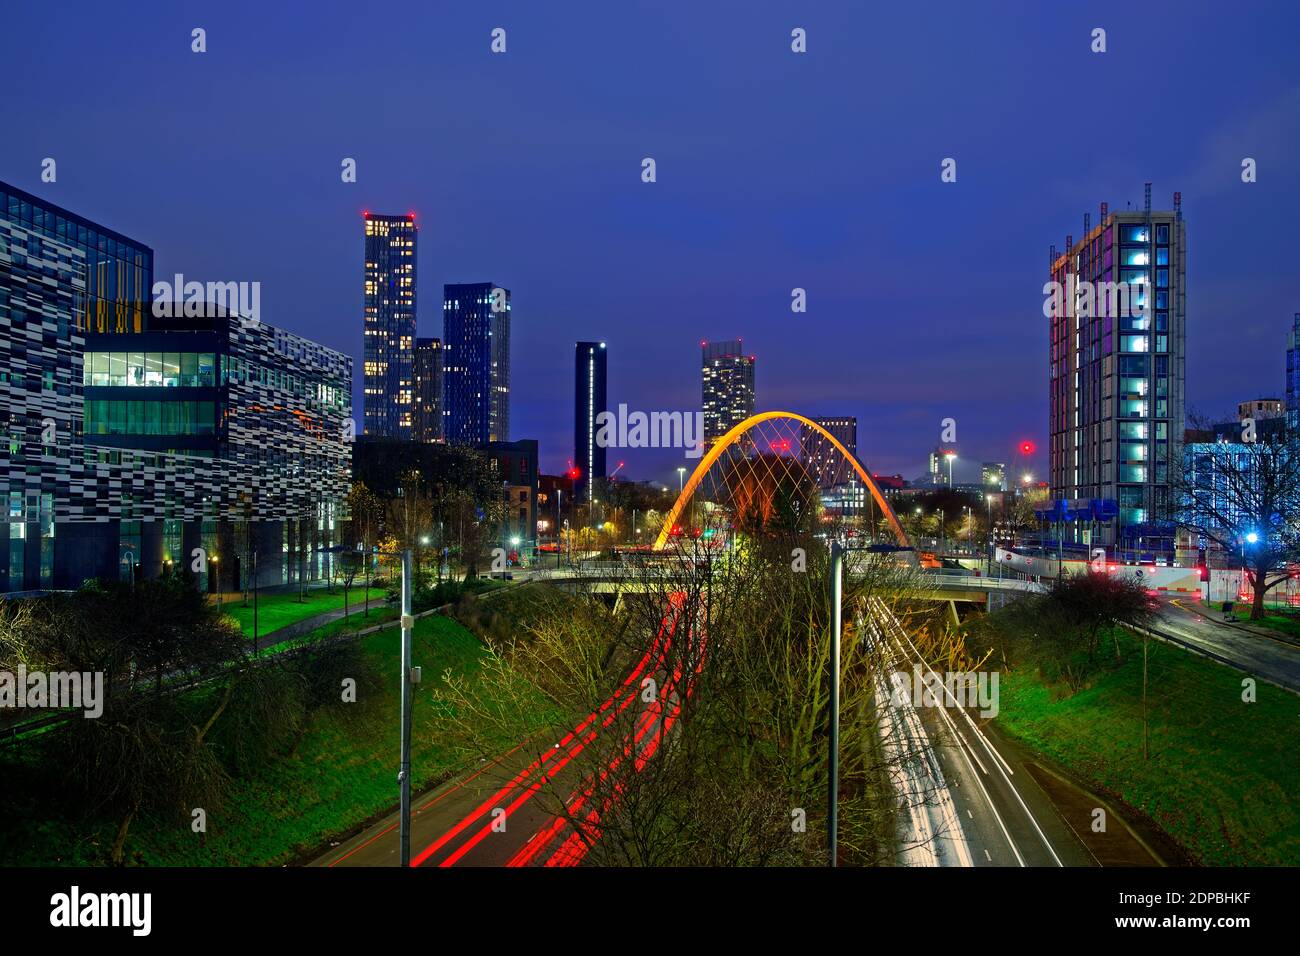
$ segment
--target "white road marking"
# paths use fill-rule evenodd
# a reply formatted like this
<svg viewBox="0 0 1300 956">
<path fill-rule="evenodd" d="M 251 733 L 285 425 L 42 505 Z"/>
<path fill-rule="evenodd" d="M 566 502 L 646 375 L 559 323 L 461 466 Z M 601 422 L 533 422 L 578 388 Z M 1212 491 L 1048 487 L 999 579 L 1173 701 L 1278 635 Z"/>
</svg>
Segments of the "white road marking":
<svg viewBox="0 0 1300 956">
<path fill-rule="evenodd" d="M 977 775 L 972 774 L 1009 845 L 1022 868 L 1027 865 L 990 795 L 982 782 Z M 882 614 L 886 614 L 894 630 L 910 646 L 917 659 L 933 676 L 933 671 L 925 662 L 919 652 L 903 630 L 901 625 L 879 598 L 873 598 L 872 601 Z M 1005 772 L 1003 777 L 1058 866 L 1063 866 L 1060 860 Z M 963 737 L 952 718 L 947 712 L 949 708 L 940 706 L 936 709 L 949 728 L 954 737 L 963 741 L 973 754 L 973 748 Z M 987 749 L 999 762 L 1003 762 L 1000 756 L 970 719 L 969 715 L 959 708 L 960 711 Z M 959 747 L 964 757 L 967 757 L 967 749 Z M 953 703 L 957 703 L 954 696 Z"/>
</svg>

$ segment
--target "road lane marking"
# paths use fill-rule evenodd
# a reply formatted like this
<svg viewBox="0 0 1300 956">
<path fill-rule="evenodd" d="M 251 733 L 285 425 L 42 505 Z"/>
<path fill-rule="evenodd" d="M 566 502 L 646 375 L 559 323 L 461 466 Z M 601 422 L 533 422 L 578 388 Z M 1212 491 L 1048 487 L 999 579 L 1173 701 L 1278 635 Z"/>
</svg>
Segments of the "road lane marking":
<svg viewBox="0 0 1300 956">
<path fill-rule="evenodd" d="M 973 778 L 980 789 L 988 806 L 1000 828 L 1019 865 L 1023 867 L 1027 865 L 990 795 L 983 782 L 971 767 Z M 951 716 L 947 712 L 947 708 L 942 706 L 937 708 L 942 719 L 946 722 L 954 736 L 960 740 L 964 740 Z M 894 630 L 898 633 L 903 635 L 904 640 L 908 640 L 896 618 L 888 610 L 880 599 L 876 598 L 875 602 L 881 612 L 888 615 L 888 619 L 893 625 Z M 970 762 L 966 749 L 958 746 L 963 758 Z M 920 658 L 919 652 L 916 652 L 918 660 Z M 971 746 L 967 743 L 967 747 Z"/>
</svg>

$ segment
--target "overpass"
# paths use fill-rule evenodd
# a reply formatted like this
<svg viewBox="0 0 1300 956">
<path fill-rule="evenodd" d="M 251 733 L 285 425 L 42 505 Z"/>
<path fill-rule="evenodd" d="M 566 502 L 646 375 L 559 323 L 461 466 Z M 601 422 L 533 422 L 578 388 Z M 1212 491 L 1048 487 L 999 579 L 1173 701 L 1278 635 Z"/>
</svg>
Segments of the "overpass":
<svg viewBox="0 0 1300 956">
<path fill-rule="evenodd" d="M 1046 593 L 1046 586 L 1031 580 L 1012 577 L 995 578 L 964 571 L 917 568 L 909 591 L 915 599 L 980 604 L 993 611 L 1024 595 Z M 569 567 L 539 569 L 528 572 L 529 581 L 579 582 L 589 592 L 607 594 L 644 593 L 681 578 L 682 568 L 661 564 L 636 565 L 619 562 L 587 562 Z"/>
</svg>

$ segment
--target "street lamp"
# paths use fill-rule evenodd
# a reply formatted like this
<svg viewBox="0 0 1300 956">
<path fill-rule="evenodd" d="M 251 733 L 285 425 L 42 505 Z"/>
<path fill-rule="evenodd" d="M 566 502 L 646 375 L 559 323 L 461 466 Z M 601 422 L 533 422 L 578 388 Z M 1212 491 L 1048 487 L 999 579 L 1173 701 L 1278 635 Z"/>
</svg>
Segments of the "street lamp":
<svg viewBox="0 0 1300 956">
<path fill-rule="evenodd" d="M 217 595 L 217 605 L 220 609 L 222 602 L 222 596 L 220 586 L 220 580 L 219 557 L 217 554 L 212 554 L 209 559 L 213 566 L 215 581 L 215 588 Z"/>
<path fill-rule="evenodd" d="M 1247 577 L 1246 556 L 1246 544 L 1254 545 L 1259 542 L 1259 537 L 1258 533 L 1252 530 L 1244 535 L 1242 547 L 1242 566 L 1241 584 L 1238 591 L 1244 591 Z"/>
<path fill-rule="evenodd" d="M 989 564 L 988 568 L 990 575 L 993 555 L 993 527 L 991 517 L 991 508 L 994 497 L 992 494 L 986 494 L 986 523 L 988 527 L 988 548 L 987 557 Z"/>
<path fill-rule="evenodd" d="M 948 487 L 953 488 L 953 463 L 957 456 L 956 451 L 947 451 L 944 455 L 948 465 Z"/>
<path fill-rule="evenodd" d="M 410 548 L 399 551 L 382 551 L 375 545 L 369 554 L 400 558 L 402 579 L 401 590 L 401 637 L 400 660 L 401 667 L 400 724 L 400 753 L 398 774 L 400 810 L 399 824 L 400 864 L 403 868 L 410 866 L 411 796 L 410 780 L 413 686 L 421 681 L 421 669 L 412 666 L 412 637 L 414 618 L 412 609 L 413 587 L 413 552 Z M 319 553 L 334 555 L 352 549 L 341 544 L 314 549 Z M 364 545 L 358 543 L 354 550 L 365 553 Z"/>
<path fill-rule="evenodd" d="M 832 612 L 831 657 L 830 663 L 831 671 L 829 709 L 828 829 L 828 867 L 835 867 L 837 863 L 838 820 L 839 746 L 839 706 L 841 675 L 842 585 L 844 555 L 846 551 L 866 551 L 870 546 L 859 546 L 847 547 L 836 540 L 831 543 L 830 583 Z"/>
<path fill-rule="evenodd" d="M 676 469 L 679 476 L 679 496 L 683 489 L 684 474 L 686 470 L 685 466 L 680 466 Z"/>
</svg>

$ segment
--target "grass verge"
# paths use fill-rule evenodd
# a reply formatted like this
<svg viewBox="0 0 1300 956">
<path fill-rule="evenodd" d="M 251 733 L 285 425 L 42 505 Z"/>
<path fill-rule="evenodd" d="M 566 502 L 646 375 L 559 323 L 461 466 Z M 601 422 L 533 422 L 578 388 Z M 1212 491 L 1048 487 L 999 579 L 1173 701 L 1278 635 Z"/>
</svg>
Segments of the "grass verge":
<svg viewBox="0 0 1300 956">
<path fill-rule="evenodd" d="M 258 631 L 263 637 L 279 629 L 322 613 L 345 609 L 345 596 L 342 588 L 338 587 L 332 592 L 322 589 L 311 589 L 302 601 L 297 592 L 287 593 L 259 594 L 257 604 Z M 253 634 L 254 601 L 251 593 L 246 607 L 241 601 L 224 601 L 221 609 L 236 621 L 247 637 Z M 352 611 L 361 612 L 365 593 L 364 587 L 352 587 L 347 594 L 347 605 Z M 384 597 L 384 588 L 372 586 L 370 590 L 371 599 Z"/>
<path fill-rule="evenodd" d="M 1084 780 L 1140 810 L 1205 865 L 1300 865 L 1300 805 L 1292 797 L 1300 786 L 1300 763 L 1294 756 L 1295 741 L 1300 734 L 1300 697 L 1260 681 L 1255 703 L 1243 702 L 1243 673 L 1156 640 L 1148 643 L 1147 756 L 1143 754 L 1143 659 L 1141 638 L 1122 631 L 1118 636 L 1123 662 L 1098 674 L 1084 690 L 1064 698 L 1029 665 L 1002 675 L 998 726 L 1030 747 L 1052 758 Z"/>
<path fill-rule="evenodd" d="M 285 864 L 395 805 L 397 798 L 396 771 L 398 752 L 398 629 L 392 628 L 360 639 L 362 650 L 382 675 L 380 688 L 371 699 L 331 706 L 316 713 L 293 752 L 276 758 L 244 777 L 233 780 L 222 806 L 208 813 L 206 834 L 192 833 L 189 812 L 171 817 L 143 816 L 132 825 L 126 853 L 128 864 L 152 866 L 265 866 Z M 0 862 L 7 866 L 105 865 L 116 828 L 113 821 L 60 815 L 48 791 L 16 785 L 0 804 Z M 416 622 L 413 641 L 413 664 L 423 667 L 428 679 L 417 690 L 414 712 L 413 777 L 417 790 L 463 769 L 434 731 L 439 716 L 428 698 L 444 670 L 473 678 L 488 652 L 466 628 L 445 616 L 434 615 Z M 41 772 L 39 747 L 0 751 L 0 777 L 14 781 Z M 503 751 L 517 741 L 501 741 Z M 195 693 L 213 693 L 209 687 Z"/>
</svg>

